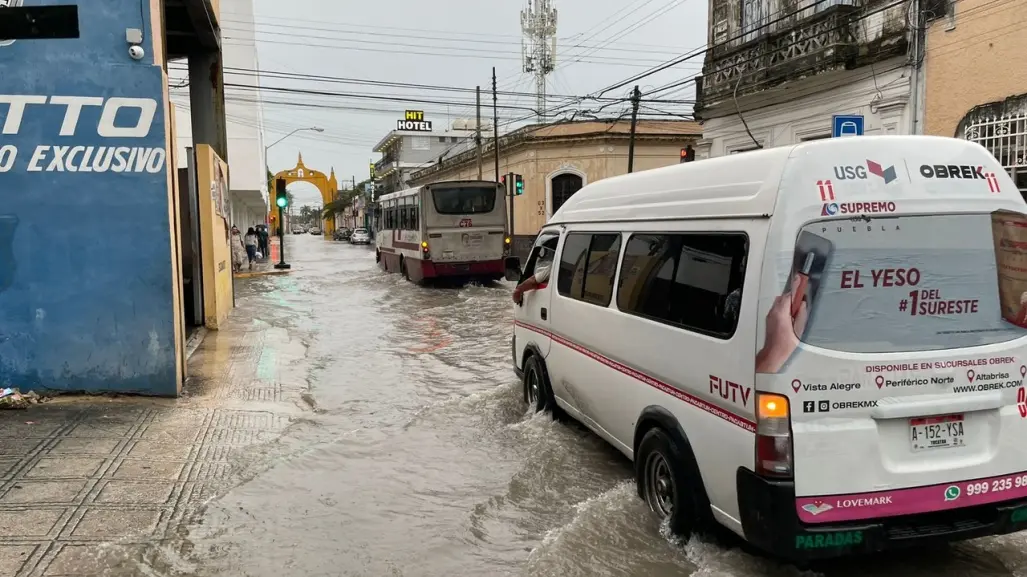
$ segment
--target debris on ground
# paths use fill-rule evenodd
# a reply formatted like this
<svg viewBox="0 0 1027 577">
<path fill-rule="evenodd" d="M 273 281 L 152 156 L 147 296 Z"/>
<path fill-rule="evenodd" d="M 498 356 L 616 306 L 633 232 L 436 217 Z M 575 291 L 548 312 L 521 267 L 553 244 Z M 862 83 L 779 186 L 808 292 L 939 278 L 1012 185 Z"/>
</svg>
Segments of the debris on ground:
<svg viewBox="0 0 1027 577">
<path fill-rule="evenodd" d="M 45 398 L 32 391 L 22 393 L 16 388 L 5 388 L 0 391 L 0 410 L 5 409 L 25 409 L 32 405 L 44 402 Z"/>
</svg>

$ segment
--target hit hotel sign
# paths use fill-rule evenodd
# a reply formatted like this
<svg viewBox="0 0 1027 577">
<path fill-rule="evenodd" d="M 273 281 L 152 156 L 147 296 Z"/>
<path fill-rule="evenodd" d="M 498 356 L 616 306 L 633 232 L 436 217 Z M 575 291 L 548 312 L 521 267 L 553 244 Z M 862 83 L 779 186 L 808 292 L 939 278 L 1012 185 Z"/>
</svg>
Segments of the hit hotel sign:
<svg viewBox="0 0 1027 577">
<path fill-rule="evenodd" d="M 397 130 L 413 131 L 428 132 L 432 132 L 432 121 L 424 121 L 424 115 L 423 111 L 411 110 L 405 111 L 405 118 L 397 121 Z"/>
</svg>

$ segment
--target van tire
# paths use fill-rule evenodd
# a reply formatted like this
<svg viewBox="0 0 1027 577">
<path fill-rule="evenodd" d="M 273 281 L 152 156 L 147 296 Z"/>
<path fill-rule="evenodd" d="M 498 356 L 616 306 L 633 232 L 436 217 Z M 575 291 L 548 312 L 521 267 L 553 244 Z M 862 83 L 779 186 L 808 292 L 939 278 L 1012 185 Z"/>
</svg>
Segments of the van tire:
<svg viewBox="0 0 1027 577">
<path fill-rule="evenodd" d="M 556 405 L 551 388 L 541 362 L 536 355 L 531 354 L 525 359 L 522 382 L 524 399 L 534 412 L 553 412 Z"/>
<path fill-rule="evenodd" d="M 687 444 L 676 440 L 662 428 L 654 427 L 645 434 L 635 455 L 636 480 L 639 493 L 648 506 L 662 520 L 669 519 L 669 528 L 675 534 L 687 539 L 696 534 L 707 533 L 713 526 L 711 507 L 696 462 Z"/>
</svg>

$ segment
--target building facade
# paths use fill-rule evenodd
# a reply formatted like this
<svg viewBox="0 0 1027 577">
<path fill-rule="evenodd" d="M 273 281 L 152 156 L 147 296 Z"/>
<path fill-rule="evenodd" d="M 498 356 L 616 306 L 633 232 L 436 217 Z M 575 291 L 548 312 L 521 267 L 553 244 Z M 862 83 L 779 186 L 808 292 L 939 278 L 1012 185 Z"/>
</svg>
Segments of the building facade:
<svg viewBox="0 0 1027 577">
<path fill-rule="evenodd" d="M 524 180 L 524 194 L 513 197 L 514 229 L 514 252 L 523 256 L 527 253 L 539 230 L 567 199 L 590 182 L 627 173 L 630 121 L 583 121 L 523 128 L 500 138 L 500 174 L 514 173 L 522 175 Z M 636 133 L 634 172 L 671 165 L 679 162 L 683 148 L 695 144 L 701 136 L 701 127 L 694 121 L 638 121 Z M 412 186 L 447 180 L 478 179 L 477 153 L 473 149 L 411 174 Z M 485 146 L 482 179 L 495 180 L 494 149 L 491 143 Z"/>
<path fill-rule="evenodd" d="M 173 114 L 168 91 L 167 62 L 184 58 L 204 74 L 190 75 L 190 83 L 201 86 L 191 103 L 194 131 L 223 155 L 227 145 L 223 138 L 223 92 L 211 72 L 220 62 L 217 1 L 189 0 L 172 5 L 156 0 L 106 0 L 102 3 L 70 0 L 33 0 L 25 6 L 60 5 L 77 7 L 78 35 L 59 39 L 22 37 L 0 41 L 0 117 L 5 119 L 0 146 L 0 190 L 11 192 L 0 210 L 0 380 L 1 384 L 42 391 L 136 393 L 173 396 L 179 392 L 185 375 L 185 325 L 182 283 L 182 252 L 174 138 Z M 2 3 L 0 19 L 11 4 Z"/>
<path fill-rule="evenodd" d="M 696 80 L 696 116 L 703 119 L 704 142 L 697 149 L 698 158 L 721 156 L 762 147 L 766 148 L 831 137 L 833 115 L 863 115 L 865 134 L 907 134 L 916 132 L 915 98 L 911 100 L 910 68 L 907 63 L 908 37 L 907 14 L 910 4 L 893 0 L 801 0 L 792 3 L 779 0 L 709 0 L 709 36 L 702 76 Z"/>
<path fill-rule="evenodd" d="M 924 57 L 925 109 L 925 133 L 962 138 L 980 143 L 991 152 L 1008 170 L 1022 193 L 1027 195 L 1027 68 L 1022 63 L 1027 50 L 1027 12 L 1020 3 L 983 0 L 961 0 L 944 4 L 928 17 Z"/>
<path fill-rule="evenodd" d="M 434 132 L 432 122 L 423 120 L 423 111 L 407 111 L 407 117 L 421 117 L 420 121 L 397 120 L 397 129 L 389 132 L 372 150 L 377 153 L 381 153 L 381 158 L 375 162 L 373 175 L 377 184 L 377 194 L 384 194 L 404 189 L 410 186 L 410 178 L 413 173 L 432 164 L 457 155 L 475 146 L 475 121 L 457 120 L 452 123 L 449 130 Z M 483 122 L 482 129 L 487 130 Z"/>
<path fill-rule="evenodd" d="M 267 224 L 267 216 L 270 204 L 266 171 L 264 118 L 260 89 L 227 88 L 225 114 L 227 118 L 227 141 L 231 154 L 229 158 L 230 177 L 227 203 L 229 222 L 243 229 L 258 224 Z M 223 44 L 224 66 L 228 69 L 226 81 L 244 85 L 259 86 L 259 78 L 249 71 L 260 69 L 255 39 L 253 0 L 220 0 L 221 9 L 232 15 L 229 30 L 238 29 L 242 32 L 234 35 L 232 42 Z M 176 120 L 179 168 L 184 168 L 187 157 L 185 150 L 193 145 L 189 110 L 185 105 L 189 99 L 189 87 L 174 88 L 171 94 L 177 105 Z M 173 69 L 171 84 L 178 87 L 184 77 L 182 71 Z"/>
</svg>

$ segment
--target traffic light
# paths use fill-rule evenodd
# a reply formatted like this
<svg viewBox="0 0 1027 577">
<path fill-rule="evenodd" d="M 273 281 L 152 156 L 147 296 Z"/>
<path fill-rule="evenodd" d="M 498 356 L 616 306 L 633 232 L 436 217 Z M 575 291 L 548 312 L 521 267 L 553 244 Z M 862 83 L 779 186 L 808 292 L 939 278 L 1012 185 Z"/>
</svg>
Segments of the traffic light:
<svg viewBox="0 0 1027 577">
<path fill-rule="evenodd" d="M 688 145 L 680 150 L 680 158 L 679 163 L 691 162 L 695 160 L 695 153 L 694 149 L 692 145 Z"/>
<path fill-rule="evenodd" d="M 278 207 L 285 208 L 288 206 L 288 198 L 286 188 L 286 180 L 280 178 L 276 180 L 276 204 Z"/>
<path fill-rule="evenodd" d="M 516 174 L 515 173 L 514 178 L 515 186 L 514 195 L 522 195 L 524 191 L 524 184 L 522 175 Z"/>
</svg>

